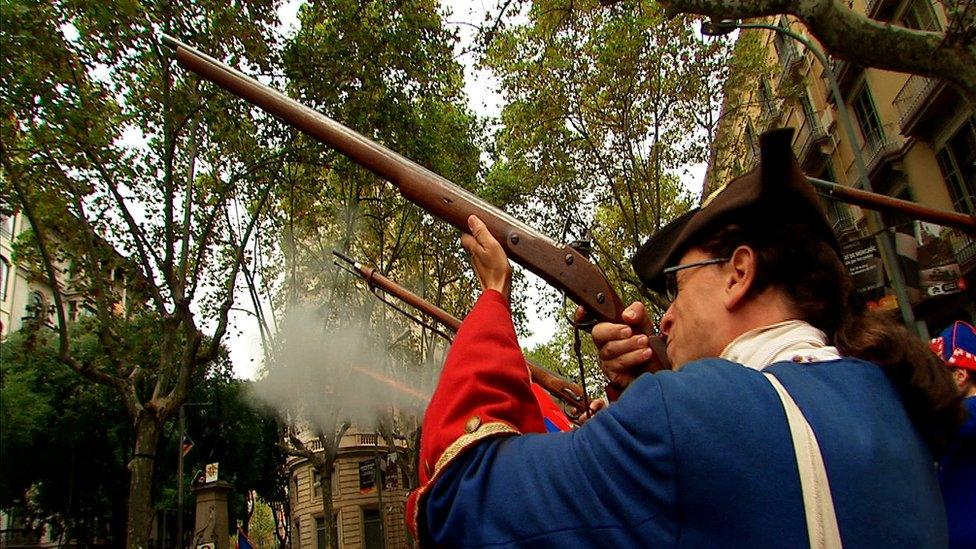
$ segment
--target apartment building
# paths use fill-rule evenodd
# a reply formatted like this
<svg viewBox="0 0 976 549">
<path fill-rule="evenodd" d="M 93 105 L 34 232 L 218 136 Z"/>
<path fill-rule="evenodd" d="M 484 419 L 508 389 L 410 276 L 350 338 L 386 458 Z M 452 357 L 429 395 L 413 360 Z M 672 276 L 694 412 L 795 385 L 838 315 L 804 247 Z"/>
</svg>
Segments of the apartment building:
<svg viewBox="0 0 976 549">
<path fill-rule="evenodd" d="M 386 442 L 381 435 L 352 428 L 342 438 L 332 482 L 332 503 L 338 529 L 339 547 L 371 549 L 378 548 L 403 548 L 409 546 L 405 518 L 405 504 L 408 493 L 407 485 Z M 309 462 L 302 458 L 291 458 L 288 462 L 290 477 L 288 489 L 291 500 L 291 548 L 296 549 L 313 549 L 325 547 L 325 524 L 322 505 L 323 482 Z M 311 439 L 308 444 L 313 451 L 322 451 L 321 443 Z M 394 442 L 395 446 L 405 449 L 407 441 L 398 437 Z"/>
<path fill-rule="evenodd" d="M 54 303 L 54 292 L 46 273 L 21 261 L 15 263 L 14 244 L 18 236 L 30 229 L 30 223 L 22 213 L 15 212 L 11 214 L 0 214 L 0 338 L 18 330 L 29 320 L 37 320 L 49 328 L 56 328 L 56 313 Z M 93 314 L 94 309 L 75 283 L 78 266 L 59 263 L 55 267 L 59 287 L 69 321 L 75 321 L 86 315 Z M 116 314 L 125 314 L 131 305 L 125 271 L 122 266 L 126 261 L 122 256 L 113 251 L 115 266 L 110 268 L 106 274 L 117 299 L 113 307 Z M 107 250 L 112 248 L 102 241 Z"/>
<path fill-rule="evenodd" d="M 758 135 L 769 128 L 795 127 L 793 149 L 806 175 L 864 189 L 853 155 L 859 152 L 866 165 L 871 190 L 931 207 L 976 215 L 976 110 L 944 81 L 864 67 L 836 59 L 824 68 L 799 42 L 778 31 L 753 29 L 740 31 L 735 56 L 764 56 L 766 69 L 734 75 L 725 97 L 703 194 L 707 196 L 733 177 L 750 169 L 758 159 Z M 880 212 L 884 227 L 893 233 L 914 314 L 933 333 L 956 319 L 973 319 L 976 276 L 976 242 L 963 232 L 921 223 L 900 213 Z M 898 306 L 890 275 L 883 266 L 863 209 L 826 198 L 824 203 L 834 229 L 852 260 L 847 263 L 870 306 L 897 310 Z M 911 28 L 938 31 L 945 30 L 947 22 L 942 3 L 924 0 L 853 0 L 852 7 L 874 19 Z M 830 91 L 829 76 L 832 71 L 852 118 L 856 136 L 852 143 L 839 123 L 837 105 Z M 784 15 L 762 21 L 801 34 L 815 43 L 801 22 Z"/>
<path fill-rule="evenodd" d="M 10 333 L 19 330 L 28 319 L 42 316 L 45 323 L 53 326 L 54 315 L 51 306 L 53 302 L 53 293 L 47 279 L 25 268 L 23 264 L 18 265 L 14 263 L 13 244 L 15 238 L 30 227 L 26 218 L 21 214 L 15 213 L 10 215 L 0 214 L 0 338 Z"/>
</svg>

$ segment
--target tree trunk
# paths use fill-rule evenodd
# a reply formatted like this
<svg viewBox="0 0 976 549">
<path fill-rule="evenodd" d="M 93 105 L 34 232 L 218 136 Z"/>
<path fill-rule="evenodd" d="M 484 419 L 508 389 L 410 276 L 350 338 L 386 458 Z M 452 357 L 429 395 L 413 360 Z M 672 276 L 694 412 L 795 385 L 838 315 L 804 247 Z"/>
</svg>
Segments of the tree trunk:
<svg viewBox="0 0 976 549">
<path fill-rule="evenodd" d="M 332 498 L 333 490 L 332 472 L 335 465 L 335 459 L 326 457 L 324 465 L 320 468 L 316 468 L 320 476 L 322 487 L 322 494 L 323 516 L 325 528 L 325 547 L 328 549 L 339 549 L 337 525 L 335 518 Z"/>
<path fill-rule="evenodd" d="M 142 409 L 136 422 L 135 452 L 129 465 L 130 477 L 126 547 L 136 549 L 147 549 L 153 517 L 151 502 L 151 489 L 155 457 L 160 434 L 160 427 L 153 415 Z"/>
</svg>

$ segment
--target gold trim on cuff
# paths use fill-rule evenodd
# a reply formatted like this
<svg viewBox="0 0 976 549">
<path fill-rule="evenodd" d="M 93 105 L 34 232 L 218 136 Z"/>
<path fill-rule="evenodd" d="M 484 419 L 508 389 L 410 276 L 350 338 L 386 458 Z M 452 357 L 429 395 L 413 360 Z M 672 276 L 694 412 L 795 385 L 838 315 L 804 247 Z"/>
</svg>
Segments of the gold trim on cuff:
<svg viewBox="0 0 976 549">
<path fill-rule="evenodd" d="M 517 435 L 522 433 L 507 423 L 497 422 L 482 424 L 472 432 L 464 434 L 447 447 L 435 465 L 432 480 L 437 477 L 440 472 L 446 465 L 471 444 L 487 437 L 496 436 L 502 434 L 510 434 Z"/>
<path fill-rule="evenodd" d="M 417 488 L 412 520 L 414 531 L 419 544 L 421 537 L 419 529 L 419 516 L 423 497 L 429 488 L 437 479 L 444 468 L 468 446 L 485 438 L 506 434 L 521 435 L 519 430 L 506 423 L 500 422 L 494 422 L 481 425 L 473 432 L 461 436 L 449 445 L 437 462 L 433 473 L 427 483 Z"/>
</svg>

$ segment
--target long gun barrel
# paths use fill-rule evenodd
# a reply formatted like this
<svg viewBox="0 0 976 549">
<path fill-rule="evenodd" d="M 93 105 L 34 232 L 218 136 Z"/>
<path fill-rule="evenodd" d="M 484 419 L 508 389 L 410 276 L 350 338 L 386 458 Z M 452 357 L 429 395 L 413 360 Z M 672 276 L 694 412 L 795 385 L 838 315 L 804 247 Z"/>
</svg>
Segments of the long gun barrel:
<svg viewBox="0 0 976 549">
<path fill-rule="evenodd" d="M 455 334 L 460 327 L 461 320 L 439 307 L 425 300 L 372 268 L 359 263 L 341 252 L 333 250 L 334 255 L 352 267 L 350 271 L 364 279 L 369 285 L 377 287 L 430 317 Z M 532 379 L 550 393 L 572 407 L 578 415 L 587 412 L 581 387 L 534 363 L 527 360 Z"/>
<path fill-rule="evenodd" d="M 169 36 L 162 35 L 163 44 L 175 50 L 177 60 L 180 65 L 269 113 L 341 153 L 356 163 L 398 187 L 402 195 L 431 214 L 466 232 L 468 216 L 478 215 L 512 259 L 563 292 L 600 321 L 621 322 L 624 305 L 601 271 L 576 250 L 567 245 L 560 245 L 511 216 L 444 178 L 310 108 Z M 650 370 L 670 369 L 663 340 L 653 336 L 649 338 L 654 355 Z"/>
<path fill-rule="evenodd" d="M 971 234 L 976 233 L 976 216 L 942 210 L 925 206 L 909 201 L 841 185 L 816 178 L 808 177 L 810 183 L 830 197 L 870 209 L 899 212 L 916 219 L 966 231 Z"/>
</svg>

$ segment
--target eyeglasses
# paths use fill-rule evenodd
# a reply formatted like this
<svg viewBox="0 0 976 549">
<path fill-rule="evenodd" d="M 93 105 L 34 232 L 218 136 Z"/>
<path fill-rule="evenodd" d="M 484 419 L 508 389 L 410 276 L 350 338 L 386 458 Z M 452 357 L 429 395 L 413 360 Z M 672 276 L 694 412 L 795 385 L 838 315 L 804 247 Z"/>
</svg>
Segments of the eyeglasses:
<svg viewBox="0 0 976 549">
<path fill-rule="evenodd" d="M 663 269 L 662 273 L 665 279 L 665 296 L 669 302 L 673 302 L 678 294 L 677 273 L 682 270 L 692 268 L 716 264 L 724 263 L 732 259 L 725 256 L 725 258 L 714 258 L 686 264 L 677 265 Z"/>
</svg>

